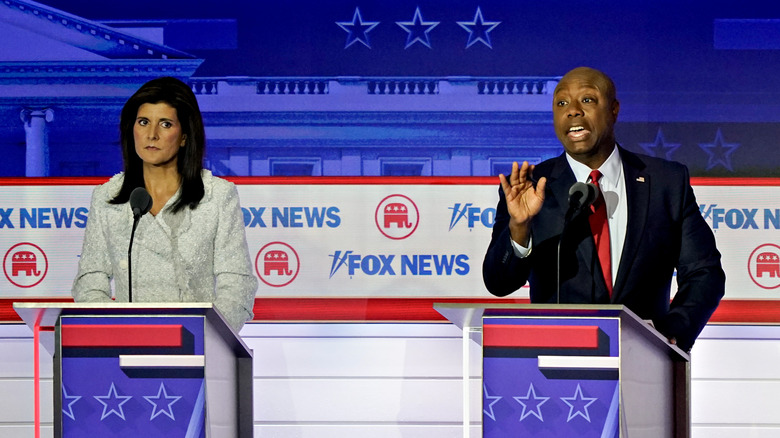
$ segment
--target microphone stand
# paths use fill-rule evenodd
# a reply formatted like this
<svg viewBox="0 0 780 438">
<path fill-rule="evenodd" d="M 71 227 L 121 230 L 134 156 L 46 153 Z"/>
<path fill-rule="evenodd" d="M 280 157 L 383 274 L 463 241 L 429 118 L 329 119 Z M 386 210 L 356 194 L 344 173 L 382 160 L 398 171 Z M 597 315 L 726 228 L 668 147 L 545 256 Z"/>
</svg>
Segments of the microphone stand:
<svg viewBox="0 0 780 438">
<path fill-rule="evenodd" d="M 598 190 L 594 184 L 577 182 L 569 189 L 569 205 L 564 217 L 564 222 L 562 230 L 557 243 L 556 289 L 556 304 L 560 304 L 561 272 L 561 252 L 562 242 L 569 225 L 574 218 L 592 204 L 598 196 Z"/>
<path fill-rule="evenodd" d="M 568 226 L 572 219 L 580 209 L 575 207 L 574 205 L 570 205 L 564 218 L 564 222 L 562 230 L 557 243 L 557 255 L 556 278 L 556 304 L 560 304 L 561 273 L 561 248 L 564 235 L 568 229 Z"/>
<path fill-rule="evenodd" d="M 132 248 L 134 239 L 134 235 L 141 216 L 134 214 L 134 220 L 131 233 L 129 246 L 128 253 L 128 302 L 132 302 Z"/>
<path fill-rule="evenodd" d="M 140 219 L 143 215 L 150 211 L 153 205 L 153 200 L 144 187 L 137 187 L 130 193 L 129 201 L 133 216 L 133 222 L 128 251 L 128 302 L 132 302 L 132 248 L 135 232 Z"/>
</svg>

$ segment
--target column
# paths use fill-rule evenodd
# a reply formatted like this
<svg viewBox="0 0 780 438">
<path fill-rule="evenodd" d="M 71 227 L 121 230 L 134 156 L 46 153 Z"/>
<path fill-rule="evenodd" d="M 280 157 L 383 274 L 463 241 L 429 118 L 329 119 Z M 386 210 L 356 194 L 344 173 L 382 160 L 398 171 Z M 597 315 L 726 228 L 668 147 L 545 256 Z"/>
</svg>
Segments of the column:
<svg viewBox="0 0 780 438">
<path fill-rule="evenodd" d="M 47 108 L 43 109 L 23 109 L 19 115 L 24 124 L 26 136 L 26 163 L 25 176 L 32 177 L 49 176 L 49 163 L 48 130 L 47 123 L 53 121 L 54 113 L 52 109 Z"/>
</svg>

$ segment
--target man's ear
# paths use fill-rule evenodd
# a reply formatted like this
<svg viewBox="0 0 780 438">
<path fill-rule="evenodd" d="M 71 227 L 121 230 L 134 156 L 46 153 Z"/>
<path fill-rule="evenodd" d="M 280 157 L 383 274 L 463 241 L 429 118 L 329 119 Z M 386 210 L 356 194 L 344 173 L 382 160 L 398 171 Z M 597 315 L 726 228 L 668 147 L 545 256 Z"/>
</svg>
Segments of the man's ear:
<svg viewBox="0 0 780 438">
<path fill-rule="evenodd" d="M 617 121 L 618 115 L 620 108 L 620 102 L 616 99 L 615 99 L 612 104 L 612 112 L 614 121 Z"/>
</svg>

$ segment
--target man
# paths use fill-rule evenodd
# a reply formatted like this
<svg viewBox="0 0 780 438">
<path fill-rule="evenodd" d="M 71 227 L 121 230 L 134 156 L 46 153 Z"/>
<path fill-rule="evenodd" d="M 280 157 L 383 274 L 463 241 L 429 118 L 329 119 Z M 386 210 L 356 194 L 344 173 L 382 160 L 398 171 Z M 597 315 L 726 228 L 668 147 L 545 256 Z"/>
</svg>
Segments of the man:
<svg viewBox="0 0 780 438">
<path fill-rule="evenodd" d="M 586 67 L 580 67 L 566 73 L 555 88 L 553 102 L 554 129 L 565 150 L 564 154 L 536 165 L 514 163 L 510 177 L 500 175 L 499 199 L 491 241 L 483 265 L 483 278 L 488 290 L 496 296 L 507 296 L 528 282 L 533 303 L 573 303 L 624 304 L 643 319 L 651 319 L 657 329 L 684 350 L 689 350 L 724 294 L 725 278 L 712 232 L 700 214 L 689 180 L 687 168 L 681 164 L 632 153 L 617 145 L 613 131 L 620 107 L 612 80 L 602 72 Z M 598 197 L 592 206 L 569 212 L 569 189 L 578 182 L 595 184 Z M 670 306 L 670 284 L 675 268 L 677 273 L 678 290 Z M 607 218 L 599 221 L 599 208 L 604 205 Z"/>
</svg>

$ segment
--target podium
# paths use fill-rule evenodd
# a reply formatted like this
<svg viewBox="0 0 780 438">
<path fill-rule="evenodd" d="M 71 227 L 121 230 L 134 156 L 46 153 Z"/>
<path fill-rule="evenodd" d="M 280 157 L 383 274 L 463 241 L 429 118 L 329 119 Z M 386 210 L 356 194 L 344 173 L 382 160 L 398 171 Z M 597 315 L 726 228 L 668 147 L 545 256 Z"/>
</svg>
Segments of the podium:
<svg viewBox="0 0 780 438">
<path fill-rule="evenodd" d="M 210 303 L 24 303 L 14 303 L 15 310 L 33 330 L 36 340 L 54 356 L 54 437 L 60 437 L 212 437 L 251 437 L 253 433 L 252 386 L 252 352 Z"/>
<path fill-rule="evenodd" d="M 464 438 L 472 432 L 469 417 L 471 395 L 467 348 L 474 343 L 482 346 L 482 436 L 488 438 L 527 436 L 541 437 L 654 438 L 690 438 L 690 355 L 668 343 L 666 338 L 624 306 L 451 303 L 435 303 L 434 308 L 463 331 L 464 365 Z"/>
</svg>

